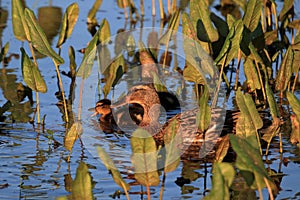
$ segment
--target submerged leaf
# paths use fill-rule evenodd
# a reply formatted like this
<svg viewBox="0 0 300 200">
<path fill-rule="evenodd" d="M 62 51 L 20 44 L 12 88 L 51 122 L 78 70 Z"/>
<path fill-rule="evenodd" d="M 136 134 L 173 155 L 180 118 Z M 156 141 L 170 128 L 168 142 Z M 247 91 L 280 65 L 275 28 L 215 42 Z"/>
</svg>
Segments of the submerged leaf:
<svg viewBox="0 0 300 200">
<path fill-rule="evenodd" d="M 28 86 L 28 87 L 37 92 L 47 93 L 47 87 L 45 81 L 42 76 L 38 68 L 28 56 L 23 48 L 21 48 L 22 56 L 22 73 L 24 80 L 24 81 Z"/>
<path fill-rule="evenodd" d="M 113 161 L 105 151 L 104 149 L 98 146 L 97 149 L 98 154 L 100 158 L 105 166 L 110 172 L 115 182 L 121 187 L 125 190 L 130 190 L 130 186 L 124 181 L 120 173 L 115 165 Z"/>
</svg>

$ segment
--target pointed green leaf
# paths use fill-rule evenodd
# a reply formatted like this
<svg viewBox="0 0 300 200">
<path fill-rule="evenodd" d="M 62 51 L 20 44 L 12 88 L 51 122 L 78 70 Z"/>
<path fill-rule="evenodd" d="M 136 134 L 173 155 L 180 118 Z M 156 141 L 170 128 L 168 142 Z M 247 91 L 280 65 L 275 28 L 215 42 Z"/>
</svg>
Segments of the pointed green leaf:
<svg viewBox="0 0 300 200">
<path fill-rule="evenodd" d="M 199 125 L 199 130 L 201 131 L 205 131 L 209 127 L 211 119 L 211 109 L 209 105 L 208 104 L 209 97 L 210 97 L 208 88 L 205 85 L 204 89 L 205 87 L 203 94 L 200 99 L 199 104 L 200 113 L 199 111 L 200 116 Z"/>
<path fill-rule="evenodd" d="M 92 7 L 89 11 L 87 18 L 87 22 L 90 23 L 95 23 L 96 19 L 96 14 L 99 9 L 101 5 L 103 0 L 95 0 L 95 1 Z"/>
<path fill-rule="evenodd" d="M 13 30 L 15 37 L 19 40 L 23 41 L 27 40 L 30 41 L 29 35 L 29 31 L 25 20 L 24 12 L 24 8 L 21 0 L 12 0 L 12 18 Z"/>
<path fill-rule="evenodd" d="M 210 15 L 208 3 L 207 1 L 190 0 L 190 13 L 195 29 L 197 24 L 197 35 L 200 36 L 199 40 L 206 42 L 213 42 L 217 41 L 219 37 L 218 32 L 213 25 L 211 20 L 210 19 Z M 202 28 L 199 27 L 200 24 Z"/>
<path fill-rule="evenodd" d="M 130 186 L 124 181 L 120 173 L 115 165 L 113 161 L 105 151 L 104 149 L 98 146 L 97 149 L 98 154 L 103 163 L 108 170 L 110 171 L 113 178 L 116 183 L 125 190 L 127 191 L 130 190 Z"/>
<path fill-rule="evenodd" d="M 81 199 L 90 200 L 94 199 L 92 191 L 92 181 L 91 176 L 88 170 L 88 166 L 83 162 L 81 162 L 78 167 L 76 171 L 76 175 L 75 179 L 72 184 L 72 192 L 69 199 Z"/>
<path fill-rule="evenodd" d="M 249 0 L 247 3 L 246 10 L 243 19 L 243 21 L 245 25 L 250 31 L 251 32 L 253 32 L 256 28 L 257 27 L 260 20 L 262 7 L 263 6 L 262 1 L 263 0 Z"/>
<path fill-rule="evenodd" d="M 273 119 L 277 118 L 279 115 L 279 109 L 275 99 L 274 93 L 272 91 L 267 81 L 265 83 L 265 87 L 267 99 L 270 110 L 270 112 L 272 116 Z"/>
<path fill-rule="evenodd" d="M 251 178 L 248 176 L 244 176 L 245 179 L 249 186 L 253 189 L 258 189 L 260 190 L 267 186 L 266 185 L 264 178 L 265 179 L 269 182 L 268 183 L 274 192 L 276 193 L 277 189 L 277 187 L 269 176 L 264 166 L 259 150 L 254 147 L 249 143 L 250 139 L 251 138 L 244 138 L 233 135 L 230 135 L 230 140 L 232 147 L 237 154 L 237 159 L 235 163 L 236 167 L 240 170 L 245 172 L 252 173 L 254 176 L 254 180 L 248 178 Z M 242 173 L 242 175 L 246 175 L 248 173 Z"/>
<path fill-rule="evenodd" d="M 230 30 L 227 36 L 224 44 L 218 56 L 215 60 L 215 62 L 217 65 L 221 65 L 228 66 L 232 60 L 232 59 L 237 58 L 238 52 L 240 48 L 240 43 L 242 38 L 243 28 L 243 24 L 241 20 L 236 20 L 230 29 Z"/>
<path fill-rule="evenodd" d="M 239 134 L 243 135 L 247 137 L 252 135 L 256 136 L 256 131 L 262 127 L 263 123 L 261 118 L 252 99 L 252 97 L 248 94 L 242 94 L 241 90 L 239 88 L 236 92 L 236 98 L 237 104 L 241 112 L 241 116 L 239 118 L 237 122 L 237 126 L 236 130 L 237 134 Z"/>
<path fill-rule="evenodd" d="M 258 73 L 257 71 L 253 60 L 247 57 L 244 63 L 244 71 L 247 81 L 249 88 L 250 86 L 251 91 L 253 91 L 257 89 L 261 89 L 260 81 L 259 78 Z"/>
<path fill-rule="evenodd" d="M 296 115 L 299 120 L 300 120 L 300 102 L 297 98 L 293 93 L 287 91 L 286 93 L 287 97 L 288 100 L 291 106 L 293 111 Z"/>
<path fill-rule="evenodd" d="M 176 131 L 177 121 L 176 119 L 172 121 L 170 125 L 171 127 L 171 134 L 166 134 L 164 135 L 165 149 L 165 157 L 164 170 L 165 172 L 169 172 L 173 171 L 179 166 L 180 162 L 180 149 L 176 146 L 181 142 L 177 140 L 180 140 L 181 138 L 176 137 L 177 129 Z"/>
<path fill-rule="evenodd" d="M 94 62 L 97 50 L 97 46 L 99 41 L 99 35 L 97 32 L 89 43 L 86 49 L 81 63 L 79 67 L 76 75 L 79 77 L 82 77 L 82 79 L 85 79 L 90 76 L 91 71 L 94 64 Z M 97 30 L 100 31 L 100 30 L 101 29 Z"/>
<path fill-rule="evenodd" d="M 230 163 L 215 163 L 214 162 L 213 169 L 212 189 L 209 194 L 202 199 L 205 200 L 213 200 L 218 199 L 223 200 L 230 199 L 230 194 L 229 189 L 232 183 L 236 173 L 233 167 Z"/>
<path fill-rule="evenodd" d="M 72 33 L 73 30 L 78 18 L 79 12 L 79 8 L 77 3 L 72 3 L 74 4 L 69 5 L 66 10 L 64 14 L 63 19 L 61 26 L 60 34 L 56 47 L 61 47 L 61 45 L 65 42 L 67 38 L 69 38 Z"/>
<path fill-rule="evenodd" d="M 160 182 L 158 173 L 157 168 L 157 157 L 156 144 L 152 136 L 146 130 L 139 128 L 133 133 L 131 140 L 132 154 L 132 155 L 131 159 L 134 167 L 135 175 L 136 180 L 141 184 L 147 186 L 157 186 Z"/>
<path fill-rule="evenodd" d="M 176 10 L 176 11 L 172 16 L 168 24 L 168 28 L 166 32 L 164 34 L 159 40 L 159 43 L 165 45 L 167 45 L 172 38 L 173 33 L 175 33 L 175 36 L 178 30 L 180 19 L 180 10 Z"/>
<path fill-rule="evenodd" d="M 37 92 L 47 93 L 47 87 L 45 82 L 38 68 L 30 59 L 23 48 L 21 48 L 22 56 L 22 73 L 24 80 L 25 83 L 33 90 Z"/>
<path fill-rule="evenodd" d="M 25 18 L 30 34 L 31 41 L 34 48 L 41 53 L 52 58 L 56 64 L 62 64 L 64 61 L 51 47 L 48 41 L 44 32 L 38 23 L 33 12 L 29 9 L 25 8 Z"/>
<path fill-rule="evenodd" d="M 275 86 L 276 90 L 282 91 L 286 90 L 287 87 L 289 82 L 292 75 L 292 68 L 294 60 L 294 54 L 291 48 L 292 47 L 289 47 L 286 52 L 281 63 L 281 65 L 278 73 L 276 77 L 276 81 Z"/>
<path fill-rule="evenodd" d="M 103 87 L 103 91 L 105 98 L 106 98 L 112 87 L 114 87 L 118 82 L 124 73 L 124 67 L 125 63 L 123 55 L 120 55 L 107 67 L 105 72 L 104 73 L 105 76 L 107 80 L 105 86 Z"/>
<path fill-rule="evenodd" d="M 99 33 L 99 40 L 103 46 L 103 44 L 107 44 L 111 41 L 109 40 L 111 36 L 110 29 L 110 27 L 109 22 L 105 19 L 103 19 L 100 25 L 101 29 L 101 31 Z"/>
<path fill-rule="evenodd" d="M 65 136 L 64 140 L 64 144 L 65 148 L 69 151 L 72 151 L 73 146 L 75 142 L 78 138 L 79 136 L 82 132 L 82 124 L 80 122 L 76 122 L 73 124 L 72 125 L 70 129 Z"/>
<path fill-rule="evenodd" d="M 77 65 L 75 61 L 75 52 L 73 47 L 71 46 L 70 46 L 68 51 L 70 63 L 70 73 L 72 78 L 76 76 L 76 71 Z"/>
<path fill-rule="evenodd" d="M 168 92 L 167 88 L 166 87 L 160 79 L 158 75 L 156 74 L 158 73 L 152 72 L 154 86 L 156 91 L 159 92 Z"/>
</svg>

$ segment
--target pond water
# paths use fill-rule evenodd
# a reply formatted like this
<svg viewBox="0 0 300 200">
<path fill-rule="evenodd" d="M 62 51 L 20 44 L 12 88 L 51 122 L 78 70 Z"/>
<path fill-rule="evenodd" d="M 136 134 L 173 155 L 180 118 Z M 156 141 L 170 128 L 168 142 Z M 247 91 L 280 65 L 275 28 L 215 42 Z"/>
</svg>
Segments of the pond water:
<svg viewBox="0 0 300 200">
<path fill-rule="evenodd" d="M 125 135 L 105 134 L 97 127 L 97 120 L 88 109 L 94 106 L 99 94 L 97 92 L 97 83 L 98 77 L 96 60 L 91 76 L 85 83 L 82 114 L 83 132 L 85 136 L 75 142 L 71 154 L 64 146 L 64 137 L 66 133 L 66 129 L 61 109 L 57 104 L 58 100 L 56 94 L 58 90 L 57 79 L 54 65 L 50 58 L 38 58 L 39 67 L 48 87 L 47 93 L 40 95 L 41 115 L 45 117 L 45 126 L 32 125 L 28 121 L 33 115 L 33 110 L 27 97 L 19 103 L 17 93 L 18 83 L 23 82 L 21 67 L 21 59 L 14 56 L 7 66 L 2 66 L 0 73 L 0 107 L 10 99 L 14 104 L 12 109 L 4 113 L 5 121 L 0 123 L 0 199 L 52 199 L 70 194 L 77 169 L 83 161 L 86 164 L 92 178 L 92 190 L 94 199 L 109 199 L 118 198 L 118 190 L 122 190 L 114 181 L 92 147 L 97 144 L 103 147 L 115 162 L 122 175 L 127 183 L 133 183 L 132 175 L 133 171 L 130 159 L 131 152 L 130 141 Z M 180 163 L 177 169 L 167 174 L 164 191 L 164 199 L 201 199 L 206 195 L 211 187 L 211 164 L 197 161 L 185 162 Z M 271 146 L 270 154 L 267 158 L 263 157 L 266 167 L 284 175 L 280 181 L 281 190 L 276 199 L 300 199 L 300 188 L 299 184 L 300 174 L 300 149 L 290 144 L 288 134 L 283 133 L 284 154 L 280 154 L 278 148 L 279 142 L 277 137 Z M 143 23 L 139 22 L 132 26 L 124 18 L 123 10 L 118 7 L 116 1 L 105 1 L 98 12 L 96 17 L 98 22 L 106 18 L 110 24 L 111 34 L 115 35 L 119 29 L 125 29 L 156 26 L 160 27 L 159 15 L 156 16 L 153 23 L 151 12 L 151 1 L 145 1 L 145 17 Z M 86 18 L 92 4 L 90 0 L 82 0 L 78 2 L 80 11 L 78 20 L 72 35 L 61 48 L 61 56 L 65 59 L 65 63 L 60 66 L 60 71 L 69 71 L 68 47 L 72 45 L 77 50 L 85 47 L 92 37 L 87 29 Z M 6 42 L 10 44 L 9 53 L 20 54 L 20 47 L 24 47 L 28 53 L 29 48 L 26 42 L 23 43 L 15 39 L 12 28 L 11 1 L 4 0 L 0 2 L 1 9 L 1 41 L 2 47 Z M 72 1 L 47 1 L 27 0 L 26 5 L 33 10 L 37 17 L 40 8 L 51 5 L 57 7 L 54 15 L 46 16 L 45 28 L 53 18 L 59 22 L 66 8 Z M 77 116 L 78 112 L 79 92 L 81 82 L 77 81 L 75 91 L 69 91 L 71 80 L 63 75 L 63 83 L 67 95 L 74 92 L 73 117 Z M 147 199 L 146 188 L 133 184 L 129 193 L 131 199 Z M 117 99 L 127 88 L 126 84 L 128 80 L 125 75 L 126 81 L 122 82 L 109 94 L 109 98 Z M 192 85 L 188 85 L 186 98 L 183 105 L 188 110 L 193 100 L 193 90 Z M 175 73 L 169 73 L 167 83 L 171 90 L 176 92 L 179 84 L 171 78 L 179 75 Z M 151 195 L 153 199 L 159 199 L 161 186 L 151 187 Z M 53 33 L 51 42 L 54 49 L 58 38 L 57 33 Z M 76 52 L 76 62 L 79 67 L 83 54 Z M 267 190 L 263 189 L 264 198 L 267 199 Z M 125 195 L 121 192 L 120 199 L 126 199 Z M 227 106 L 233 109 L 233 105 L 230 101 Z M 179 65 L 183 65 L 183 60 L 179 60 Z M 158 2 L 156 11 L 159 11 Z M 278 1 L 279 6 L 283 3 Z M 7 24 L 4 28 L 2 24 Z"/>
</svg>

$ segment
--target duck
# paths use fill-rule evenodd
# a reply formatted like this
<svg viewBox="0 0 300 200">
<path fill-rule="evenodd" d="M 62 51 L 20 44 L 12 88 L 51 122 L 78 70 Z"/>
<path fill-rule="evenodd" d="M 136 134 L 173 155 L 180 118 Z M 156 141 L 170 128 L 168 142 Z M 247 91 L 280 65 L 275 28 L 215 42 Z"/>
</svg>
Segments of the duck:
<svg viewBox="0 0 300 200">
<path fill-rule="evenodd" d="M 205 131 L 200 131 L 197 122 L 197 117 L 200 111 L 198 107 L 177 114 L 171 118 L 164 124 L 159 124 L 160 99 L 152 84 L 143 84 L 141 85 L 133 86 L 129 91 L 127 95 L 110 106 L 114 109 L 119 108 L 127 104 L 138 104 L 143 108 L 144 112 L 143 118 L 140 122 L 139 127 L 148 131 L 155 140 L 157 148 L 167 146 L 174 138 L 173 132 L 175 129 L 175 136 L 176 140 L 175 143 L 181 152 L 181 159 L 194 160 L 202 159 L 208 156 L 208 157 L 213 158 L 216 152 L 217 147 L 223 140 L 224 136 L 235 131 L 234 129 L 239 115 L 239 111 L 225 111 L 224 109 L 218 108 L 212 109 L 212 117 L 210 127 Z M 222 120 L 222 123 L 225 119 L 225 125 L 219 123 L 221 117 L 226 118 Z M 205 148 L 200 148 L 204 145 L 205 143 Z"/>
</svg>

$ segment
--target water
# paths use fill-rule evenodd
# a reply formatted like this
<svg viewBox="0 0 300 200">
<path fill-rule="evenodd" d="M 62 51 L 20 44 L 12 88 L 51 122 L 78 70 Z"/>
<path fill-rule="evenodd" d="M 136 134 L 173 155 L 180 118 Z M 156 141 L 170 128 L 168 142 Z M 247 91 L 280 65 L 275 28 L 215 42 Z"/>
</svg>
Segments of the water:
<svg viewBox="0 0 300 200">
<path fill-rule="evenodd" d="M 85 137 L 76 141 L 71 154 L 64 146 L 64 138 L 66 131 L 60 109 L 55 105 L 58 101 L 55 94 L 58 90 L 54 65 L 50 58 L 43 58 L 38 60 L 39 67 L 48 87 L 48 92 L 40 95 L 41 109 L 42 115 L 46 115 L 45 126 L 41 127 L 23 122 L 22 119 L 27 121 L 33 116 L 27 96 L 20 104 L 16 99 L 16 90 L 18 82 L 23 82 L 21 70 L 21 60 L 13 58 L 7 67 L 2 67 L 0 73 L 1 81 L 0 105 L 3 106 L 7 99 L 14 100 L 14 112 L 5 112 L 6 121 L 0 124 L 0 199 L 53 199 L 57 197 L 71 194 L 72 182 L 75 178 L 77 168 L 80 162 L 87 164 L 93 183 L 93 196 L 97 199 L 112 199 L 112 195 L 120 189 L 97 156 L 92 147 L 95 143 L 101 145 L 109 154 L 122 174 L 126 182 L 130 183 L 134 182 L 132 165 L 130 161 L 130 140 L 125 136 L 119 136 L 112 134 L 104 134 L 95 126 L 96 118 L 89 116 L 93 114 L 87 109 L 94 106 L 97 99 L 97 84 L 92 81 L 97 79 L 97 73 L 93 74 L 91 79 L 87 80 L 84 93 L 86 98 L 84 99 L 82 116 Z M 176 170 L 167 174 L 164 192 L 164 199 L 201 199 L 211 187 L 211 164 L 198 162 L 181 162 Z M 284 135 L 284 152 L 282 158 L 278 152 L 278 141 L 275 141 L 266 165 L 277 172 L 282 172 L 284 175 L 280 185 L 282 189 L 276 199 L 283 199 L 287 198 L 300 199 L 299 194 L 300 190 L 298 185 L 300 153 L 299 149 L 288 142 L 288 137 Z M 72 35 L 62 47 L 62 56 L 66 63 L 60 66 L 60 71 L 68 71 L 68 48 L 71 44 L 76 50 L 83 49 L 92 37 L 87 30 L 86 18 L 91 5 L 90 1 L 83 0 L 78 2 L 80 10 L 79 18 Z M 126 24 L 123 15 L 123 10 L 117 7 L 115 1 L 105 1 L 97 13 L 97 20 L 101 21 L 104 17 L 109 20 L 112 36 L 121 28 L 129 29 L 129 24 Z M 15 53 L 20 54 L 19 48 L 22 46 L 29 52 L 28 44 L 14 39 L 11 22 L 10 1 L 1 1 L 2 8 L 8 11 L 7 27 L 3 29 L 1 40 L 2 44 L 10 43 L 9 53 Z M 146 194 L 140 195 L 141 191 L 145 192 L 146 188 L 142 189 L 140 185 L 133 185 L 129 192 L 131 199 L 147 199 Z M 144 27 L 152 25 L 150 1 L 146 2 Z M 27 6 L 37 12 L 40 7 L 48 5 L 46 1 L 32 1 L 26 1 Z M 127 86 L 122 82 L 115 91 L 114 96 L 111 92 L 109 97 L 117 99 Z M 77 86 L 75 92 L 75 102 L 73 108 L 75 118 L 78 113 L 77 109 L 79 94 L 79 86 L 80 82 L 76 82 Z M 52 5 L 60 7 L 62 12 L 72 2 L 68 1 L 53 1 Z M 193 98 L 192 85 L 187 90 L 189 98 L 183 100 L 184 106 L 189 106 Z M 151 188 L 152 199 L 159 199 L 161 185 Z M 63 82 L 66 94 L 70 94 L 69 87 L 71 80 L 63 76 Z M 167 84 L 173 86 L 172 91 L 176 92 L 179 86 L 170 79 Z M 76 52 L 76 60 L 78 66 L 81 62 L 83 55 Z M 155 17 L 155 26 L 159 26 L 159 16 Z M 53 48 L 59 36 L 55 36 L 52 42 Z M 283 157 L 289 161 L 285 166 L 282 161 Z M 125 195 L 121 194 L 120 199 L 126 199 Z M 267 192 L 264 188 L 264 195 L 267 199 Z M 138 22 L 135 26 L 139 27 L 142 23 Z M 180 186 L 187 180 L 191 181 Z M 93 137 L 88 140 L 88 136 Z M 159 10 L 157 2 L 157 11 Z"/>
</svg>

